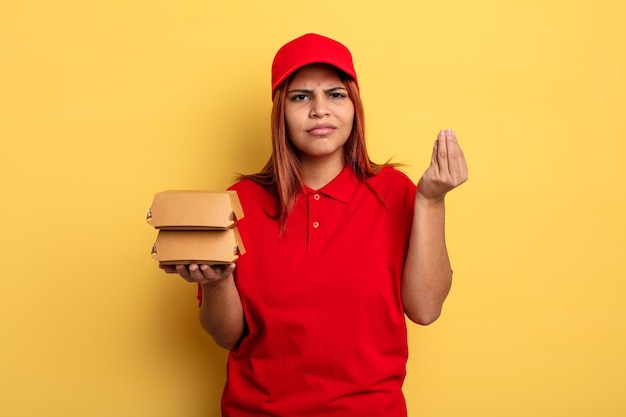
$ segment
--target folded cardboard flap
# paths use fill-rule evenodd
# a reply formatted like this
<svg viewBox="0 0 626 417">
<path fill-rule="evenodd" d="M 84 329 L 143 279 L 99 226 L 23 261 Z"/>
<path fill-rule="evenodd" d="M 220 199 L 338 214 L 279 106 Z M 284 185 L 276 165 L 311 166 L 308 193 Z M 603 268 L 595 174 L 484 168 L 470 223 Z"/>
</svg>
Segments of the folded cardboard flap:
<svg viewBox="0 0 626 417">
<path fill-rule="evenodd" d="M 147 222 L 155 228 L 165 230 L 222 230 L 234 227 L 238 221 L 244 217 L 243 209 L 237 195 L 236 191 L 219 191 L 172 190 L 156 193 L 151 206 L 148 211 Z"/>
<path fill-rule="evenodd" d="M 226 264 L 234 262 L 246 252 L 237 228 L 222 230 L 159 230 L 156 241 L 152 250 L 152 257 L 162 264 L 189 264 L 193 263 L 214 265 L 215 264 Z"/>
</svg>

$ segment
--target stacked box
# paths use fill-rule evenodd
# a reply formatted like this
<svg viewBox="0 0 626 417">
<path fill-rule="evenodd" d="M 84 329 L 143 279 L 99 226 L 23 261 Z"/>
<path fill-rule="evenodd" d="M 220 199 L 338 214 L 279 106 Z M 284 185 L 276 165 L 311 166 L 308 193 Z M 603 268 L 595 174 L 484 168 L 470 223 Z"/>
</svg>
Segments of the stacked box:
<svg viewBox="0 0 626 417">
<path fill-rule="evenodd" d="M 158 230 L 157 238 L 152 250 L 152 257 L 162 264 L 204 264 L 215 265 L 233 263 L 246 252 L 237 228 L 237 222 L 244 216 L 242 207 L 235 191 L 165 191 L 156 194 L 147 215 L 147 222 Z"/>
</svg>

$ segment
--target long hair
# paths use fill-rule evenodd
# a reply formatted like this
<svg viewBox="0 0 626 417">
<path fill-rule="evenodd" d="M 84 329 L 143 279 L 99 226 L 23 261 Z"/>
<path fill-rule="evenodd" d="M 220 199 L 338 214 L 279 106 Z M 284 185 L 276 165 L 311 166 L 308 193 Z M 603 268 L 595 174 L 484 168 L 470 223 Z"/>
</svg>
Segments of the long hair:
<svg viewBox="0 0 626 417">
<path fill-rule="evenodd" d="M 285 117 L 285 102 L 287 98 L 287 89 L 295 74 L 293 74 L 276 89 L 274 96 L 271 117 L 272 155 L 261 171 L 255 174 L 240 176 L 240 179 L 249 179 L 260 185 L 277 198 L 277 213 L 272 215 L 279 221 L 281 233 L 286 232 L 286 222 L 304 186 L 301 171 L 301 164 L 294 146 L 288 138 Z M 364 110 L 357 85 L 351 77 L 341 71 L 337 70 L 340 78 L 344 85 L 353 104 L 355 113 L 351 133 L 343 148 L 344 162 L 352 167 L 358 179 L 364 183 L 372 192 L 367 179 L 377 174 L 386 164 L 376 164 L 369 157 L 366 146 L 365 133 Z"/>
</svg>

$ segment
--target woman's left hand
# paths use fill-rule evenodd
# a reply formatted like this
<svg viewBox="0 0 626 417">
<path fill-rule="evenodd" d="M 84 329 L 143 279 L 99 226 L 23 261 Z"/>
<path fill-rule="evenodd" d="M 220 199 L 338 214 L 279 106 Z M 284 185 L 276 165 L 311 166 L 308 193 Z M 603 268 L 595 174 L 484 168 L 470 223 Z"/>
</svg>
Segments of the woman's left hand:
<svg viewBox="0 0 626 417">
<path fill-rule="evenodd" d="M 448 192 L 465 182 L 468 178 L 468 171 L 466 161 L 463 152 L 458 143 L 455 133 L 450 129 L 440 131 L 434 146 L 432 157 L 430 165 L 423 175 L 418 184 L 418 193 L 425 198 L 432 200 L 438 200 L 443 199 Z"/>
</svg>

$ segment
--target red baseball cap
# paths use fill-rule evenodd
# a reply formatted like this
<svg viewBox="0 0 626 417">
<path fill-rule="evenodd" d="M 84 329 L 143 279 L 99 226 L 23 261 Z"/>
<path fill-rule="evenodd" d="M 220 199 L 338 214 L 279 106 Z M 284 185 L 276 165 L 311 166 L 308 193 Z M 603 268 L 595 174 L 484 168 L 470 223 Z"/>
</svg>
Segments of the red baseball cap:
<svg viewBox="0 0 626 417">
<path fill-rule="evenodd" d="M 358 83 L 355 69 L 350 51 L 342 44 L 330 38 L 313 33 L 309 33 L 295 39 L 282 46 L 275 55 L 272 66 L 272 99 L 278 86 L 293 73 L 304 66 L 315 63 L 322 63 L 329 64 L 339 69 L 347 74 L 354 79 L 358 88 Z"/>
</svg>

